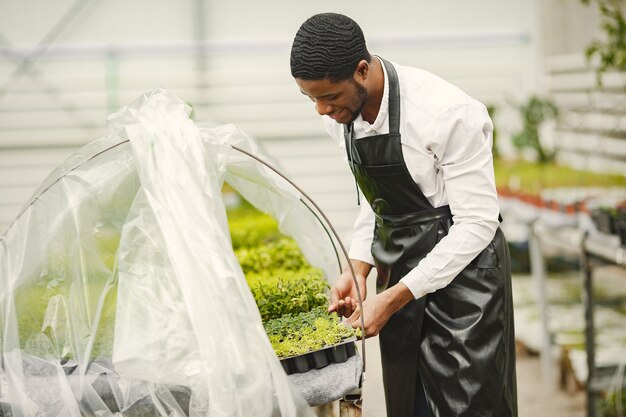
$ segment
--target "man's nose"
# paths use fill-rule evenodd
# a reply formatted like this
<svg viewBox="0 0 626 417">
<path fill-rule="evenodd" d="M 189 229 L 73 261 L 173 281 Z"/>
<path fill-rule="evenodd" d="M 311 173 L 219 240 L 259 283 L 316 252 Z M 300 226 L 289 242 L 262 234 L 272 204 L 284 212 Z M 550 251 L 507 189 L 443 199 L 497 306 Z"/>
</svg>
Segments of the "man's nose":
<svg viewBox="0 0 626 417">
<path fill-rule="evenodd" d="M 327 102 L 323 100 L 317 100 L 315 104 L 316 111 L 317 111 L 319 115 L 326 115 L 332 113 L 332 106 Z"/>
</svg>

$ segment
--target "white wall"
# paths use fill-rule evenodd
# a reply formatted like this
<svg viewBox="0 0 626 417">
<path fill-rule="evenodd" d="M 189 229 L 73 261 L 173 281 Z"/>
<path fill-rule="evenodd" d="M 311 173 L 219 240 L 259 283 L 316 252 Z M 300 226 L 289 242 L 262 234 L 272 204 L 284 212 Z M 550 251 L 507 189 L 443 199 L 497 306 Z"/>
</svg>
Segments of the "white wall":
<svg viewBox="0 0 626 417">
<path fill-rule="evenodd" d="M 34 188 L 51 168 L 73 149 L 104 134 L 106 115 L 157 84 L 169 88 L 194 107 L 195 119 L 235 123 L 259 140 L 293 179 L 311 193 L 347 239 L 355 210 L 353 185 L 341 156 L 324 132 L 310 102 L 301 96 L 290 76 L 288 63 L 291 41 L 300 24 L 313 13 L 332 11 L 348 14 L 361 24 L 372 52 L 407 65 L 421 66 L 451 80 L 484 102 L 502 107 L 496 121 L 503 137 L 512 129 L 512 114 L 506 110 L 507 102 L 536 89 L 541 58 L 537 21 L 539 0 L 493 0 L 387 1 L 301 2 L 274 0 L 264 2 L 183 0 L 87 1 L 77 18 L 67 25 L 26 76 L 12 77 L 17 59 L 25 57 L 74 1 L 6 0 L 0 3 L 0 88 L 8 85 L 8 92 L 0 93 L 0 231 L 4 228 Z"/>
<path fill-rule="evenodd" d="M 595 38 L 602 37 L 599 29 L 600 19 L 595 2 L 588 6 L 582 4 L 580 0 L 545 0 L 540 3 L 540 9 L 542 17 L 541 37 L 543 45 L 543 53 L 546 57 L 579 53 L 583 51 L 587 44 Z"/>
<path fill-rule="evenodd" d="M 599 15 L 595 1 L 589 6 L 582 5 L 580 1 L 547 0 L 541 4 L 543 20 L 541 32 L 544 46 L 544 77 L 541 81 L 545 96 L 553 100 L 560 110 L 560 117 L 553 129 L 546 131 L 547 136 L 558 150 L 558 161 L 578 168 L 601 172 L 608 172 L 626 175 L 626 73 L 622 72 L 608 71 L 603 77 L 603 83 L 601 87 L 597 85 L 594 66 L 585 59 L 584 51 L 589 43 L 595 39 L 604 40 L 604 34 L 600 27 L 602 21 Z"/>
</svg>

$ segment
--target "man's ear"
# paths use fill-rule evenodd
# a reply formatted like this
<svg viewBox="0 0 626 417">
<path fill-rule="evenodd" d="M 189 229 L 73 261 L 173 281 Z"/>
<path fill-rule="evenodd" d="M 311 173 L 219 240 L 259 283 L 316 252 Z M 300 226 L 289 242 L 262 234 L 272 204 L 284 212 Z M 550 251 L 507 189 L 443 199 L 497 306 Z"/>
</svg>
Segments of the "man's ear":
<svg viewBox="0 0 626 417">
<path fill-rule="evenodd" d="M 361 81 L 365 81 L 367 78 L 369 74 L 369 63 L 365 60 L 361 60 L 357 65 L 354 75 L 354 77 Z"/>
</svg>

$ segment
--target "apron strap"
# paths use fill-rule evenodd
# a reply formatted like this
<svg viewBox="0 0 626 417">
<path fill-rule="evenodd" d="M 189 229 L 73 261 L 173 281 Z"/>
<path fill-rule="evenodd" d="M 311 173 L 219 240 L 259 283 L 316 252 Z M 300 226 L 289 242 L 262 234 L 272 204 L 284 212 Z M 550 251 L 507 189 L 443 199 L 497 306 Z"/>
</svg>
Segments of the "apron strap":
<svg viewBox="0 0 626 417">
<path fill-rule="evenodd" d="M 356 194 L 357 198 L 357 205 L 360 205 L 360 197 L 357 180 L 356 178 L 355 171 L 353 155 L 353 147 L 352 138 L 353 124 L 352 122 L 348 125 L 344 125 L 344 138 L 345 144 L 349 165 L 354 177 Z"/>
<path fill-rule="evenodd" d="M 400 92 L 398 79 L 396 71 L 393 65 L 385 59 L 380 58 L 385 67 L 388 79 L 389 89 L 388 116 L 389 114 L 389 133 L 399 133 L 400 117 Z"/>
</svg>

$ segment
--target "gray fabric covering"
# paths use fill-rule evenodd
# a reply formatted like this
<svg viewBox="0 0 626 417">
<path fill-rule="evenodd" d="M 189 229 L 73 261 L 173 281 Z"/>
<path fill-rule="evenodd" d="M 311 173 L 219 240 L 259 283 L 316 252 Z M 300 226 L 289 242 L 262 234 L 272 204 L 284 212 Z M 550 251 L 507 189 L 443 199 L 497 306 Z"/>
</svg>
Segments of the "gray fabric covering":
<svg viewBox="0 0 626 417">
<path fill-rule="evenodd" d="M 341 399 L 348 393 L 360 387 L 360 382 L 362 375 L 362 362 L 360 356 L 356 354 L 343 363 L 335 363 L 320 369 L 314 369 L 304 373 L 290 374 L 288 378 L 294 390 L 300 393 L 310 406 L 320 405 Z M 55 369 L 43 361 L 35 363 L 24 363 L 29 398 L 45 410 L 47 415 L 59 415 L 54 411 L 61 406 L 58 402 L 58 382 Z M 111 412 L 120 412 L 120 385 L 127 386 L 130 382 L 119 377 L 109 362 L 104 360 L 91 363 L 88 374 L 95 378 L 91 385 L 100 400 L 104 402 Z M 151 417 L 157 415 L 152 398 L 146 390 L 145 395 L 136 395 L 136 401 L 132 404 L 127 404 L 123 415 L 131 417 Z M 187 416 L 191 391 L 187 387 L 169 386 L 159 390 L 161 399 L 171 396 L 174 405 Z M 0 417 L 10 417 L 14 414 L 11 405 L 2 396 L 0 391 Z M 69 381 L 78 378 L 72 374 L 75 368 L 68 365 L 65 369 Z M 84 402 L 79 402 L 80 410 L 89 416 L 90 405 Z"/>
<path fill-rule="evenodd" d="M 346 362 L 332 364 L 320 369 L 314 369 L 304 373 L 295 373 L 288 376 L 289 381 L 293 384 L 311 406 L 320 405 L 341 399 L 346 394 L 360 386 L 360 381 L 362 374 L 362 362 L 358 353 L 348 359 Z"/>
</svg>

